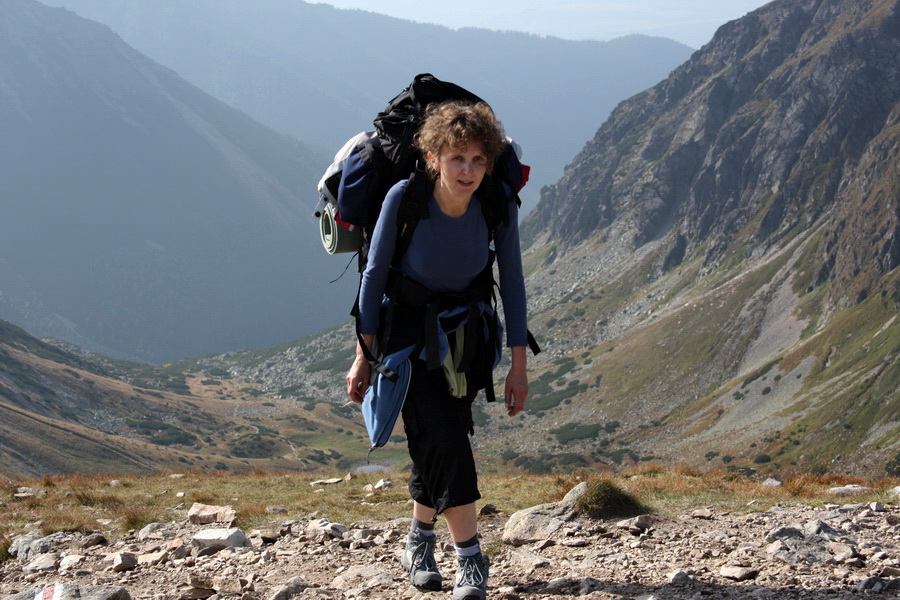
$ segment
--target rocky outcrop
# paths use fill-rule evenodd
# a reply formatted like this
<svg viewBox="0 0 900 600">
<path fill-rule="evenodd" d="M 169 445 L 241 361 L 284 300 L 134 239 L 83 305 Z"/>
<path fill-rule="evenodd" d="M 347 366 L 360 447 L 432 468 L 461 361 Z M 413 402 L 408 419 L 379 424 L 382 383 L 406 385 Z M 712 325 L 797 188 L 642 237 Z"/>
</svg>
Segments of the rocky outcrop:
<svg viewBox="0 0 900 600">
<path fill-rule="evenodd" d="M 844 285 L 833 285 L 835 300 L 864 298 L 866 284 L 900 264 L 900 237 L 897 121 L 900 116 L 900 10 L 895 0 L 778 0 L 720 28 L 713 40 L 659 85 L 620 104 L 555 186 L 548 187 L 524 227 L 532 239 L 543 232 L 563 251 L 598 236 L 627 234 L 633 249 L 657 241 L 665 258 L 662 270 L 670 270 L 694 252 L 701 252 L 708 269 L 720 265 L 729 250 L 749 246 L 748 252 L 760 254 L 787 236 L 824 226 L 827 241 L 820 254 L 824 268 L 818 283 L 834 278 Z"/>
<path fill-rule="evenodd" d="M 585 518 L 573 512 L 573 495 L 566 500 L 508 516 L 485 510 L 480 518 L 483 547 L 492 552 L 491 597 L 525 600 L 576 596 L 601 600 L 630 597 L 681 600 L 700 598 L 782 600 L 805 597 L 858 598 L 861 592 L 892 599 L 900 588 L 900 505 L 879 503 L 812 506 L 797 504 L 757 512 L 725 513 L 705 506 L 668 516 L 644 515 L 623 521 Z M 180 520 L 152 525 L 100 544 L 97 533 L 24 534 L 12 541 L 10 559 L 0 564 L 0 599 L 30 600 L 34 598 L 112 600 L 148 597 L 178 599 L 225 598 L 288 600 L 292 598 L 348 599 L 355 598 L 425 598 L 410 587 L 397 559 L 408 527 L 408 519 L 379 523 L 338 524 L 319 514 L 304 520 L 277 521 L 248 531 L 192 522 L 185 514 Z M 454 552 L 442 530 L 435 557 L 447 583 L 455 571 Z M 528 535 L 521 536 L 524 521 L 529 522 Z"/>
</svg>

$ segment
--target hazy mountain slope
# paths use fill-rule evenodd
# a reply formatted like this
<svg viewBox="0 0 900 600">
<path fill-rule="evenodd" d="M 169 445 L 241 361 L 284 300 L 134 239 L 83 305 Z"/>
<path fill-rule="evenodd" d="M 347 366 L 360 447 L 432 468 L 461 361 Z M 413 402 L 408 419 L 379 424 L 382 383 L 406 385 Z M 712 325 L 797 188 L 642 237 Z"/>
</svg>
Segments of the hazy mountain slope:
<svg viewBox="0 0 900 600">
<path fill-rule="evenodd" d="M 157 399 L 149 399 L 139 390 L 120 384 L 118 390 L 111 390 L 107 372 L 103 367 L 72 355 L 39 341 L 11 324 L 0 320 L 0 452 L 0 475 L 15 476 L 23 474 L 38 475 L 62 472 L 99 472 L 146 473 L 160 469 L 166 463 L 147 449 L 146 442 L 110 435 L 106 431 L 115 420 L 124 425 L 126 419 L 140 420 Z M 173 467 L 177 464 L 173 458 L 168 465 Z"/>
<path fill-rule="evenodd" d="M 0 315 L 37 334 L 56 336 L 111 355 L 155 361 L 208 352 L 278 343 L 312 331 L 320 319 L 343 319 L 346 308 L 316 303 L 319 293 L 305 282 L 328 280 L 309 257 L 322 255 L 315 225 L 300 192 L 315 185 L 322 157 L 293 140 L 270 130 L 214 99 L 130 48 L 106 27 L 30 0 L 9 0 L 0 12 L 0 177 L 4 218 L 0 219 Z"/>
<path fill-rule="evenodd" d="M 720 29 L 714 40 L 661 84 L 622 103 L 523 224 L 530 243 L 525 252 L 532 327 L 546 351 L 531 362 L 531 391 L 524 417 L 507 420 L 499 406 L 482 405 L 475 442 L 481 452 L 529 470 L 593 468 L 655 460 L 713 468 L 751 468 L 780 472 L 795 468 L 877 474 L 900 467 L 900 282 L 898 272 L 898 126 L 900 94 L 898 4 L 895 0 L 776 2 Z M 280 394 L 316 394 L 335 403 L 343 402 L 342 379 L 352 352 L 352 333 L 335 330 L 264 357 L 248 352 L 204 359 L 203 366 L 218 366 Z"/>
<path fill-rule="evenodd" d="M 670 40 L 637 36 L 606 42 L 575 42 L 529 35 L 474 29 L 455 30 L 391 18 L 360 10 L 338 10 L 328 5 L 284 0 L 249 3 L 238 0 L 200 0 L 157 3 L 111 0 L 47 0 L 48 4 L 64 6 L 87 18 L 106 23 L 135 48 L 171 68 L 205 90 L 268 125 L 334 152 L 351 135 L 371 127 L 372 117 L 420 71 L 464 85 L 494 105 L 509 131 L 522 145 L 533 170 L 533 186 L 526 190 L 527 208 L 531 208 L 541 187 L 556 180 L 564 167 L 619 101 L 659 81 L 692 53 L 691 49 Z"/>
<path fill-rule="evenodd" d="M 302 470 L 329 465 L 345 470 L 364 463 L 369 443 L 353 411 L 305 399 L 278 400 L 268 397 L 254 385 L 233 380 L 222 370 L 193 373 L 112 361 L 98 356 L 77 355 L 39 341 L 17 327 L 0 320 L 0 476 L 15 477 L 51 474 L 143 473 L 183 470 L 245 470 L 254 468 Z M 400 453 L 395 450 L 386 454 L 396 459 Z"/>
</svg>

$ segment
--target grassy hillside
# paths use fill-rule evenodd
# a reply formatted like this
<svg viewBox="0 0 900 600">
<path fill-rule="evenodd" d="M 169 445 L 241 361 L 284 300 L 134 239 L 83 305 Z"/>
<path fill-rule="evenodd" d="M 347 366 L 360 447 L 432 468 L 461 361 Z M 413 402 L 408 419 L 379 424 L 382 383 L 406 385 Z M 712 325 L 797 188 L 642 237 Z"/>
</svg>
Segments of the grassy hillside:
<svg viewBox="0 0 900 600">
<path fill-rule="evenodd" d="M 10 477 L 60 473 L 145 473 L 175 469 L 240 471 L 257 468 L 307 470 L 328 465 L 346 470 L 365 464 L 369 444 L 355 409 L 311 398 L 285 398 L 267 395 L 257 384 L 236 381 L 220 368 L 188 373 L 172 367 L 154 367 L 65 352 L 33 338 L 18 328 L 0 321 L 0 474 Z M 378 453 L 378 460 L 390 464 L 405 459 L 405 453 L 395 449 Z"/>
</svg>

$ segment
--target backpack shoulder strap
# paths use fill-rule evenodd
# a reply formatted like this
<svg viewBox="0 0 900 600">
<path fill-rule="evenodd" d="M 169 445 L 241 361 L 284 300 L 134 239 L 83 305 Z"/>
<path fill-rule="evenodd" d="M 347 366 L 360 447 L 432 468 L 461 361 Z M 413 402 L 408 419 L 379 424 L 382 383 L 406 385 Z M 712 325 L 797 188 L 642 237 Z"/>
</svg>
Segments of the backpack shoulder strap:
<svg viewBox="0 0 900 600">
<path fill-rule="evenodd" d="M 418 168 L 410 176 L 396 215 L 397 221 L 397 238 L 392 263 L 396 268 L 408 249 L 415 229 L 419 221 L 424 218 L 428 218 L 428 202 L 433 191 L 433 183 L 424 171 Z"/>
</svg>

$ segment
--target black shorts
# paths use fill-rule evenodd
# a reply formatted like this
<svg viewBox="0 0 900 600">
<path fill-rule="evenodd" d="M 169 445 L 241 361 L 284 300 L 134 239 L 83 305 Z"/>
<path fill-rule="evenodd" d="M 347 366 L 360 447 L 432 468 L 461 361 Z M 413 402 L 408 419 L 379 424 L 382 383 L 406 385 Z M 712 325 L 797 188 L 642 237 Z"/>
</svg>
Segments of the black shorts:
<svg viewBox="0 0 900 600">
<path fill-rule="evenodd" d="M 481 498 L 477 483 L 477 475 L 469 435 L 473 431 L 472 404 L 475 392 L 463 398 L 452 397 L 442 369 L 427 370 L 423 361 L 412 357 L 412 375 L 402 412 L 409 452 L 413 465 L 409 481 L 409 490 L 412 498 L 420 504 L 435 509 L 438 515 L 448 508 L 470 504 Z"/>
</svg>

